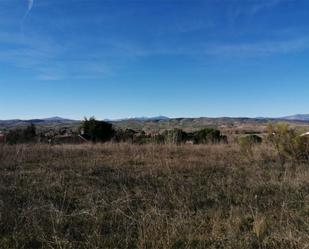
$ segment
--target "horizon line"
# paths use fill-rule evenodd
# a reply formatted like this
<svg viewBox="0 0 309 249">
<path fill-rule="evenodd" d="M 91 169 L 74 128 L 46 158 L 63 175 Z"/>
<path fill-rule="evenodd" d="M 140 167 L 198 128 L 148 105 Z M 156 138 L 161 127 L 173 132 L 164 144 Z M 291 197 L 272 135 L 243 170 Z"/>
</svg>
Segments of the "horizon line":
<svg viewBox="0 0 309 249">
<path fill-rule="evenodd" d="M 84 120 L 84 118 L 89 118 L 93 117 L 97 119 L 97 120 L 110 121 L 132 120 L 137 119 L 156 119 L 154 118 L 163 119 L 187 119 L 208 118 L 214 119 L 227 118 L 237 118 L 258 119 L 274 119 L 287 118 L 295 116 L 304 116 L 309 115 L 309 114 L 289 114 L 291 115 L 277 116 L 229 116 L 227 115 L 221 116 L 171 116 L 160 115 L 154 116 L 137 116 L 133 117 L 113 118 L 98 118 L 94 115 L 90 115 L 89 117 L 84 116 L 84 117 L 80 119 L 65 117 L 57 116 L 53 116 L 42 118 L 18 118 L 0 119 L 0 121 L 11 121 L 16 120 L 25 121 L 38 120 L 59 119 L 76 121 L 80 121 Z"/>
</svg>

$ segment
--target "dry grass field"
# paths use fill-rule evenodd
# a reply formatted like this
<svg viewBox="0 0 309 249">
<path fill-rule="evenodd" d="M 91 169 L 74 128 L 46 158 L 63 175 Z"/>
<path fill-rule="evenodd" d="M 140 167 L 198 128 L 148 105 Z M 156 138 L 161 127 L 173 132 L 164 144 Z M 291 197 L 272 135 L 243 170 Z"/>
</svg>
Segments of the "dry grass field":
<svg viewBox="0 0 309 249">
<path fill-rule="evenodd" d="M 281 164 L 273 148 L 265 144 L 256 146 L 251 154 L 244 153 L 236 144 L 228 145 L 150 145 L 108 144 L 93 145 L 61 145 L 57 146 L 33 145 L 0 146 L 0 249 L 19 248 L 56 248 L 60 249 L 77 248 L 179 249 L 200 248 L 244 249 L 251 248 L 262 249 L 304 249 L 309 248 L 309 168 L 307 164 L 292 162 Z"/>
</svg>

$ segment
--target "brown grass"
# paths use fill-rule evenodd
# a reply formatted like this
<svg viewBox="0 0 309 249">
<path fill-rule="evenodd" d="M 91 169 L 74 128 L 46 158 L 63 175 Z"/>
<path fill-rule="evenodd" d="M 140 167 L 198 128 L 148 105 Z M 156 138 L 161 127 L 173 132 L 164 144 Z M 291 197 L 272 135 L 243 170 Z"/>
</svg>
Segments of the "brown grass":
<svg viewBox="0 0 309 249">
<path fill-rule="evenodd" d="M 309 213 L 308 204 L 309 182 L 308 165 L 289 162 L 283 168 L 272 148 L 265 145 L 256 147 L 251 155 L 246 155 L 235 145 L 194 146 L 154 145 L 103 144 L 99 145 L 63 145 L 59 146 L 33 145 L 0 146 L 0 248 L 141 248 L 183 249 L 188 248 L 228 248 L 232 249 L 253 248 L 271 248 L 275 249 L 290 248 L 304 249 L 309 247 Z"/>
</svg>

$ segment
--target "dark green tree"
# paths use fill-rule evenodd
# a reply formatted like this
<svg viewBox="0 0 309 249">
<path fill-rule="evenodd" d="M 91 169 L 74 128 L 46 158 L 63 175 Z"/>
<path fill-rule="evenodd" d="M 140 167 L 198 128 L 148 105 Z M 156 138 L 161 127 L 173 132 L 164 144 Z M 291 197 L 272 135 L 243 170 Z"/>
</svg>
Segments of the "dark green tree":
<svg viewBox="0 0 309 249">
<path fill-rule="evenodd" d="M 34 124 L 30 124 L 23 132 L 24 138 L 25 141 L 29 141 L 33 140 L 36 136 L 36 128 Z"/>
<path fill-rule="evenodd" d="M 212 128 L 207 128 L 194 132 L 193 137 L 193 142 L 196 144 L 202 144 L 213 143 L 217 143 L 222 142 L 220 141 L 224 139 L 224 136 L 222 136 L 220 131 Z"/>
<path fill-rule="evenodd" d="M 34 142 L 36 137 L 36 128 L 34 124 L 31 124 L 24 129 L 18 129 L 10 130 L 6 138 L 7 143 L 12 144 L 23 143 L 27 143 Z"/>
<path fill-rule="evenodd" d="M 117 129 L 116 131 L 115 129 L 114 135 L 112 140 L 115 142 L 126 142 L 133 143 L 134 138 L 137 133 L 137 132 L 131 129 L 127 129 L 123 130 L 121 129 Z"/>
<path fill-rule="evenodd" d="M 96 120 L 93 116 L 89 119 L 85 118 L 80 128 L 80 130 L 84 137 L 89 140 L 93 142 L 103 142 L 110 141 L 111 139 L 114 135 L 115 131 L 113 128 L 112 124 L 108 123 L 108 122 Z"/>
</svg>

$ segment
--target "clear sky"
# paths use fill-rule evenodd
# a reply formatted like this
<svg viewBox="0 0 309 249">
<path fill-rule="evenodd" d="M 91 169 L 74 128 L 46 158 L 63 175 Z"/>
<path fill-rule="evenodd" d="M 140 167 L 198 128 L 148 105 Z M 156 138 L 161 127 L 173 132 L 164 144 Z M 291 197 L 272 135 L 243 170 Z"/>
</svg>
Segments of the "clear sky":
<svg viewBox="0 0 309 249">
<path fill-rule="evenodd" d="M 59 116 L 78 119 L 93 115 L 101 119 L 164 115 L 172 117 L 227 116 L 279 116 L 300 113 L 309 113 L 309 0 L 201 0 L 6 0 L 0 0 L 0 119 L 23 118 L 42 118 L 52 116 Z"/>
</svg>

